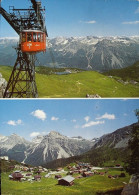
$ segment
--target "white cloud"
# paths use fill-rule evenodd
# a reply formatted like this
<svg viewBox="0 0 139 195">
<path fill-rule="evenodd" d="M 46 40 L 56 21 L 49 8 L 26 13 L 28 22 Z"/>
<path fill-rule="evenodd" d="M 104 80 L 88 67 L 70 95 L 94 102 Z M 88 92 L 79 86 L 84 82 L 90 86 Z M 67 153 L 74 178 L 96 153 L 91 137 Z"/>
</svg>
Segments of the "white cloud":
<svg viewBox="0 0 139 195">
<path fill-rule="evenodd" d="M 6 123 L 9 125 L 10 125 L 14 126 L 22 124 L 22 120 L 18 119 L 20 120 L 14 121 L 15 120 L 10 120 Z"/>
<path fill-rule="evenodd" d="M 129 22 L 124 22 L 121 24 L 132 24 L 130 25 L 135 24 L 139 24 L 139 21 L 127 21 Z"/>
<path fill-rule="evenodd" d="M 95 24 L 97 22 L 94 20 L 90 21 L 80 21 L 80 23 L 91 24 Z"/>
<path fill-rule="evenodd" d="M 45 135 L 48 133 L 45 131 L 44 131 L 40 134 Z"/>
<path fill-rule="evenodd" d="M 83 119 L 87 122 L 91 119 L 89 118 L 91 117 L 87 116 Z"/>
<path fill-rule="evenodd" d="M 9 125 L 16 126 L 16 122 L 12 120 L 11 120 L 6 123 Z"/>
<path fill-rule="evenodd" d="M 33 138 L 40 135 L 44 136 L 49 134 L 50 132 L 43 131 L 41 132 L 34 132 L 30 133 L 30 137 Z"/>
<path fill-rule="evenodd" d="M 47 117 L 46 113 L 42 110 L 38 110 L 40 109 L 37 110 L 32 112 L 31 115 L 32 115 L 37 118 L 43 121 L 44 121 Z"/>
<path fill-rule="evenodd" d="M 115 119 L 115 115 L 114 114 L 110 114 L 106 113 L 105 114 L 97 118 L 96 119 L 96 120 L 105 119 L 114 120 Z"/>
<path fill-rule="evenodd" d="M 71 121 L 75 123 L 76 121 L 76 119 L 74 119 Z"/>
<path fill-rule="evenodd" d="M 56 121 L 60 119 L 57 117 L 53 117 L 55 116 L 51 117 L 52 122 L 53 121 Z"/>
<path fill-rule="evenodd" d="M 104 122 L 106 121 L 90 121 L 90 122 L 83 125 L 82 128 L 85 128 L 97 125 L 102 124 L 106 123 Z"/>
<path fill-rule="evenodd" d="M 19 125 L 22 124 L 22 120 L 18 119 L 20 120 L 18 120 L 15 122 Z"/>
<path fill-rule="evenodd" d="M 31 136 L 32 138 L 37 136 L 40 135 L 40 132 L 33 132 L 30 134 L 30 138 Z"/>
</svg>

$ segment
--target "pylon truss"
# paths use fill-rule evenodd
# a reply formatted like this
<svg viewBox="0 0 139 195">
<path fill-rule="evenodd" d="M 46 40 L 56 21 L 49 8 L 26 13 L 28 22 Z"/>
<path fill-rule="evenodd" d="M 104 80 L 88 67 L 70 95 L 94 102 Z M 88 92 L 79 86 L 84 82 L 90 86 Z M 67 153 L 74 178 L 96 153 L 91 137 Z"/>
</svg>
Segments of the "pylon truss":
<svg viewBox="0 0 139 195">
<path fill-rule="evenodd" d="M 23 53 L 18 47 L 17 52 L 17 58 L 9 80 L 3 97 L 6 98 L 37 98 L 38 96 L 36 84 L 35 79 L 35 62 L 36 58 L 35 54 L 31 54 Z"/>
</svg>

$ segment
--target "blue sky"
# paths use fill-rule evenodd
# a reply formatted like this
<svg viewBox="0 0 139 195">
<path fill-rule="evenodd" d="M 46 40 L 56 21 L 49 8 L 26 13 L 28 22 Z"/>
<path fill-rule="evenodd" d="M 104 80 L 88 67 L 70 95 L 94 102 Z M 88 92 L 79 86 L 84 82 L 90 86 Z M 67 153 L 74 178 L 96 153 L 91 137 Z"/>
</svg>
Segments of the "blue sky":
<svg viewBox="0 0 139 195">
<path fill-rule="evenodd" d="M 46 7 L 46 23 L 50 39 L 51 37 L 64 36 L 68 37 L 75 36 L 87 36 L 91 35 L 98 36 L 130 36 L 139 35 L 139 0 L 42 0 L 42 4 Z M 27 8 L 31 5 L 29 0 L 22 1 L 16 0 L 2 0 L 2 7 L 8 11 L 8 7 L 13 4 L 17 8 Z M 12 37 L 17 36 L 16 34 L 5 20 L 1 16 L 0 33 L 0 37 Z"/>
<path fill-rule="evenodd" d="M 47 134 L 51 131 L 57 131 L 64 135 L 72 137 L 73 136 L 81 136 L 88 139 L 91 139 L 95 137 L 99 137 L 105 134 L 112 132 L 117 129 L 133 123 L 137 122 L 137 119 L 134 113 L 135 109 L 139 108 L 139 99 L 97 99 L 90 100 L 82 99 L 53 100 L 43 100 L 32 100 L 0 100 L 0 134 L 8 136 L 15 133 L 29 140 L 30 140 L 36 135 L 42 135 Z"/>
</svg>

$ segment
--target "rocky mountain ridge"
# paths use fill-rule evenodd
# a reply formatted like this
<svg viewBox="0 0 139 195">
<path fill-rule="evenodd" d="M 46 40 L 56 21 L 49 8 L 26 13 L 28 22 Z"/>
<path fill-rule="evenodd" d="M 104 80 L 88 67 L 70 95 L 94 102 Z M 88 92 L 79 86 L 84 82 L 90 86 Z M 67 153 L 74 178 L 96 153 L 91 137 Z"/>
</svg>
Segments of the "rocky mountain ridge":
<svg viewBox="0 0 139 195">
<path fill-rule="evenodd" d="M 35 165 L 40 165 L 45 164 L 54 160 L 66 158 L 74 156 L 78 156 L 87 152 L 92 151 L 96 149 L 103 148 L 123 149 L 127 148 L 129 139 L 131 138 L 131 132 L 134 126 L 139 127 L 139 123 L 137 123 L 118 129 L 111 133 L 104 135 L 99 138 L 95 138 L 91 140 L 87 140 L 79 136 L 70 138 L 66 136 L 60 134 L 60 133 L 52 131 L 48 135 L 42 136 L 38 136 L 31 141 L 33 142 L 28 142 L 23 138 L 19 136 L 14 134 L 10 136 L 1 136 L 0 134 L 0 143 L 1 155 L 5 155 L 9 156 L 10 159 L 12 159 L 29 164 Z"/>
<path fill-rule="evenodd" d="M 112 133 L 104 135 L 101 137 L 99 139 L 94 145 L 93 147 L 94 149 L 106 146 L 112 148 L 126 148 L 128 146 L 128 142 L 131 136 L 132 135 L 130 135 L 133 128 L 135 126 L 139 127 L 139 123 L 134 123 L 136 124 L 132 124 L 128 126 L 118 129 Z"/>
<path fill-rule="evenodd" d="M 26 164 L 38 165 L 43 164 L 50 161 L 61 158 L 66 158 L 72 156 L 81 154 L 87 151 L 92 147 L 94 143 L 88 140 L 84 139 L 74 139 L 60 134 L 60 133 L 52 131 L 47 135 L 43 136 L 39 136 L 33 139 L 31 143 L 25 140 L 19 136 L 15 134 L 7 137 L 5 136 L 0 136 L 0 143 L 1 155 L 8 155 L 12 160 L 12 158 L 21 162 L 28 163 Z"/>
<path fill-rule="evenodd" d="M 38 54 L 38 58 L 40 62 L 38 65 L 48 66 L 53 67 L 53 66 L 60 67 L 78 68 L 82 69 L 99 71 L 102 72 L 107 71 L 113 69 L 123 68 L 133 64 L 139 59 L 139 36 L 129 37 L 102 37 L 89 36 L 85 37 L 72 37 L 68 38 L 64 37 L 59 37 L 47 40 L 47 52 L 44 54 Z M 16 53 L 12 46 L 17 46 L 17 39 L 9 38 L 0 38 L 0 65 L 14 65 L 16 58 Z"/>
</svg>

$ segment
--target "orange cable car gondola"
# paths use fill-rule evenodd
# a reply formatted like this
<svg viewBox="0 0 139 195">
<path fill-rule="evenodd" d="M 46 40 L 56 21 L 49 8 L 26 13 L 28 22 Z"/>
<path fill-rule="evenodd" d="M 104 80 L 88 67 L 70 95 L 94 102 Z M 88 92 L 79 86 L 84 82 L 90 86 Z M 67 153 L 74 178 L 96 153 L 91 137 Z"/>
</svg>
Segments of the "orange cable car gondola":
<svg viewBox="0 0 139 195">
<path fill-rule="evenodd" d="M 46 33 L 42 31 L 36 30 L 23 30 L 20 34 L 20 35 L 21 51 L 24 52 L 34 53 L 39 52 L 45 52 L 46 50 Z"/>
</svg>

